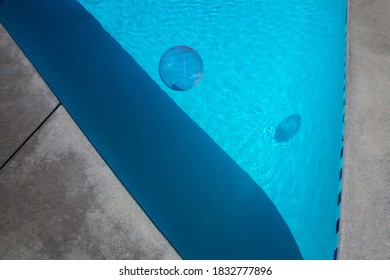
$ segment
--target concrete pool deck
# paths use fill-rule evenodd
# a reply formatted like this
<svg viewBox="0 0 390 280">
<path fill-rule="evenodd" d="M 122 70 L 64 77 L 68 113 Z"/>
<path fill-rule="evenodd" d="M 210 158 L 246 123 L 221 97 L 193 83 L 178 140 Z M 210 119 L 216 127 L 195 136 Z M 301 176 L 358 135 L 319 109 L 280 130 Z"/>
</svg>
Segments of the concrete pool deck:
<svg viewBox="0 0 390 280">
<path fill-rule="evenodd" d="M 0 26 L 0 167 L 0 259 L 176 259 L 180 257 L 154 226 L 96 152 L 79 129 L 5 31 Z M 349 50 L 346 105 L 342 208 L 341 212 L 339 259 L 390 259 L 390 140 L 390 83 L 388 78 L 390 71 L 390 20 L 387 16 L 390 12 L 390 1 L 350 1 L 349 14 Z M 10 69 L 15 72 L 9 77 Z"/>
<path fill-rule="evenodd" d="M 176 259 L 181 258 L 149 219 L 132 197 L 111 171 L 68 114 L 2 25 L 0 24 L 0 214 L 0 259 Z"/>
<path fill-rule="evenodd" d="M 340 231 L 339 259 L 390 259 L 390 16 L 390 0 L 374 0 L 368 1 L 349 0 L 348 47 L 347 88 L 345 114 L 343 178 L 343 191 L 341 208 Z"/>
</svg>

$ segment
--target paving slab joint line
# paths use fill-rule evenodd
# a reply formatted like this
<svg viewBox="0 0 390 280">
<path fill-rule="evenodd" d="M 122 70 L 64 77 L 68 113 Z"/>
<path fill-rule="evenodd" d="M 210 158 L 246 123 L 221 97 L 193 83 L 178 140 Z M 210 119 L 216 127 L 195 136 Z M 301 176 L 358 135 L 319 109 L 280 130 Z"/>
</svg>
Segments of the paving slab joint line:
<svg viewBox="0 0 390 280">
<path fill-rule="evenodd" d="M 8 163 L 20 150 L 29 140 L 46 122 L 55 112 L 62 104 L 60 103 L 59 102 L 56 106 L 46 117 L 31 133 L 19 146 L 4 162 L 0 167 L 0 172 Z"/>
</svg>

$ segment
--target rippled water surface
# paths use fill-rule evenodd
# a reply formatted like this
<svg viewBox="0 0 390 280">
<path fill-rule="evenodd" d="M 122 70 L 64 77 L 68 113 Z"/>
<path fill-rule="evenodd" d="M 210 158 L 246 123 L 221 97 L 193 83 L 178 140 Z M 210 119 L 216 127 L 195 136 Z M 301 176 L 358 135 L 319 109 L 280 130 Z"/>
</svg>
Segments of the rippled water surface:
<svg viewBox="0 0 390 280">
<path fill-rule="evenodd" d="M 342 0 L 232 0 L 146 1 L 108 0 L 78 0 L 82 5 L 99 20 L 104 27 L 179 106 L 263 188 L 275 204 L 289 226 L 305 258 L 310 259 L 331 259 L 336 246 L 335 225 L 337 217 L 337 197 L 339 185 L 340 151 L 341 146 L 344 85 L 345 31 L 346 3 Z M 203 59 L 204 69 L 203 79 L 197 86 L 187 92 L 177 92 L 166 87 L 159 77 L 158 66 L 160 58 L 166 50 L 175 45 L 186 45 L 196 49 Z M 287 142 L 278 142 L 274 140 L 275 129 L 281 121 L 294 114 L 300 115 L 300 130 Z"/>
</svg>

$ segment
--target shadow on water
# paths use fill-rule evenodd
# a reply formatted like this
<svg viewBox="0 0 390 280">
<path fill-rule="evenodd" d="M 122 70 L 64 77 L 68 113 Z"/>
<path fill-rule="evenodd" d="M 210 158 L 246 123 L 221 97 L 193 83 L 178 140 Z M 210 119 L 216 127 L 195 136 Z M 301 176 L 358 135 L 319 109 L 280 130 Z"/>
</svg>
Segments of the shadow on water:
<svg viewBox="0 0 390 280">
<path fill-rule="evenodd" d="M 279 123 L 275 130 L 275 134 L 274 138 L 276 142 L 285 142 L 289 140 L 299 131 L 301 124 L 301 119 L 300 115 L 296 114 L 289 116 L 283 120 Z"/>
<path fill-rule="evenodd" d="M 289 229 L 274 205 L 258 185 L 195 123 L 170 99 L 134 60 L 101 26 L 91 15 L 74 0 L 63 1 L 41 0 L 4 0 L 0 12 L 0 19 L 98 151 L 153 221 L 172 244 L 185 259 L 302 259 L 301 254 Z"/>
</svg>

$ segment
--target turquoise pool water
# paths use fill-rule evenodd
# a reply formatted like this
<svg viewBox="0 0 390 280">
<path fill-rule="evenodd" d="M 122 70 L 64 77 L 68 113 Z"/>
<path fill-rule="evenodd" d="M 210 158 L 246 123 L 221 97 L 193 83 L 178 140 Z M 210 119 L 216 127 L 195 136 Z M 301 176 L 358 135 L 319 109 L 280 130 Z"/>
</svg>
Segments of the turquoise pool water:
<svg viewBox="0 0 390 280">
<path fill-rule="evenodd" d="M 275 0 L 231 1 L 221 0 L 209 1 L 199 0 L 181 1 L 167 0 L 145 1 L 116 1 L 78 0 L 82 5 L 100 21 L 103 26 L 180 107 L 261 186 L 279 210 L 292 232 L 304 257 L 308 259 L 332 259 L 337 243 L 335 224 L 337 217 L 337 196 L 339 189 L 340 151 L 341 147 L 344 86 L 346 0 Z M 197 50 L 204 61 L 204 79 L 194 88 L 186 92 L 177 92 L 166 87 L 159 77 L 158 64 L 162 54 L 169 48 L 176 45 L 187 45 Z M 278 142 L 274 140 L 275 129 L 282 120 L 296 113 L 301 117 L 301 126 L 297 134 L 287 142 Z"/>
</svg>

